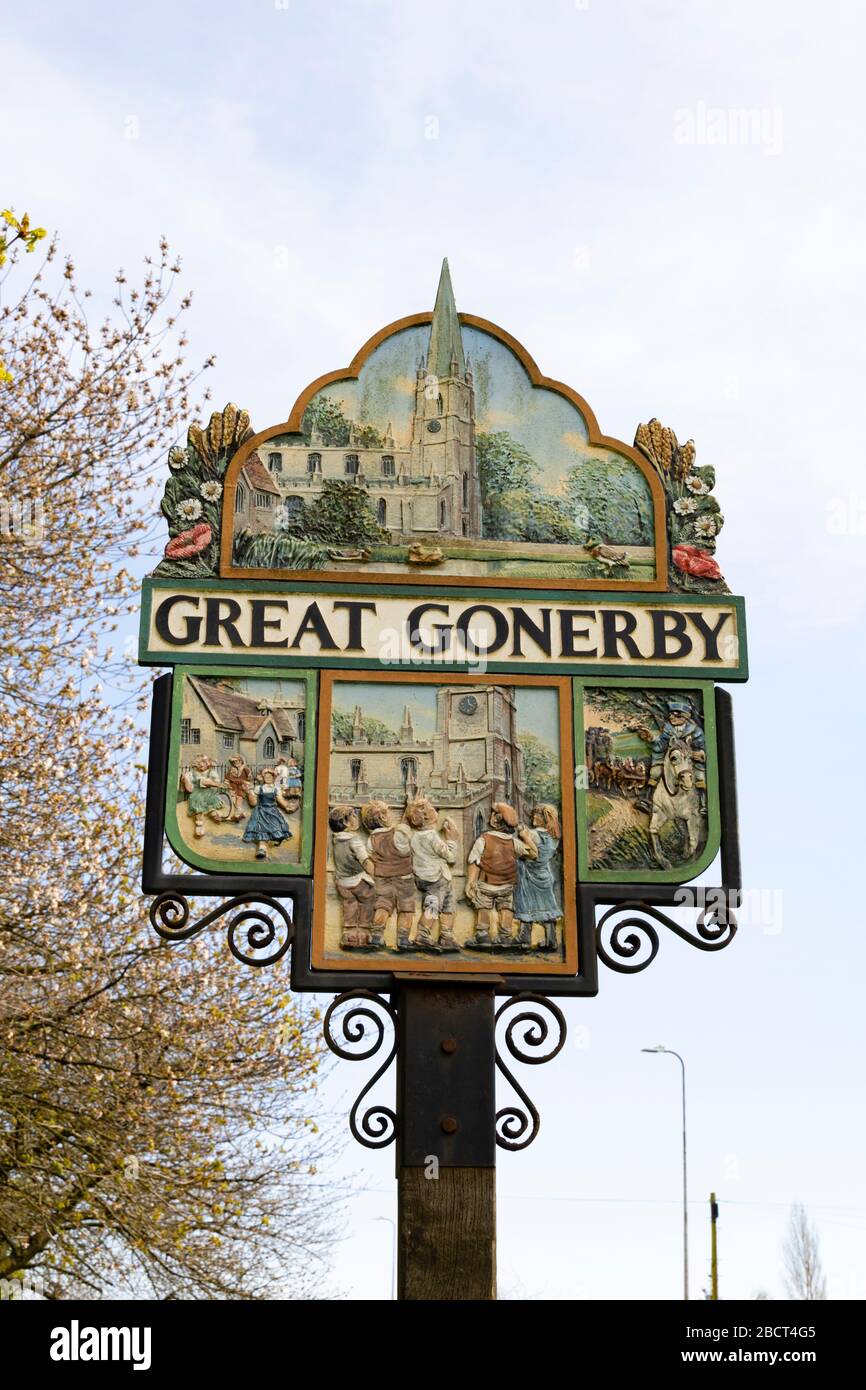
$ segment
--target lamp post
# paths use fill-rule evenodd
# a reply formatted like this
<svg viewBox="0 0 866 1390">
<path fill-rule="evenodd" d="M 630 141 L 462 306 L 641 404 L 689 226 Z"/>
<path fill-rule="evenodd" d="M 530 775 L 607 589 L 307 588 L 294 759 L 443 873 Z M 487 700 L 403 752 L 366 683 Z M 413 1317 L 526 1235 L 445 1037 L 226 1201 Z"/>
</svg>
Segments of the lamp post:
<svg viewBox="0 0 866 1390">
<path fill-rule="evenodd" d="M 683 1177 L 683 1257 L 684 1279 L 684 1300 L 689 1301 L 688 1252 L 687 1170 L 686 1113 L 685 1067 L 683 1059 L 678 1053 L 661 1045 L 640 1050 L 646 1053 L 666 1053 L 677 1058 L 680 1064 L 682 1073 L 682 1155 Z"/>
<path fill-rule="evenodd" d="M 396 1298 L 396 1261 L 395 1257 L 396 1235 L 396 1224 L 392 1218 L 383 1216 L 372 1217 L 373 1221 L 386 1222 L 392 1227 L 391 1256 L 391 1292 L 390 1296 L 392 1301 Z"/>
</svg>

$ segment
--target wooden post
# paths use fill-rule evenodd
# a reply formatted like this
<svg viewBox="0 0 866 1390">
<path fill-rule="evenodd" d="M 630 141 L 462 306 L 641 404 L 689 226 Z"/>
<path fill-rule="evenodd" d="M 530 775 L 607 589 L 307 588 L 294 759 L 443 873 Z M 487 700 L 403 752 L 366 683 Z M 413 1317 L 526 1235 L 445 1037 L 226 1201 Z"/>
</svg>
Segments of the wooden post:
<svg viewBox="0 0 866 1390">
<path fill-rule="evenodd" d="M 400 1038 L 397 1080 L 398 1298 L 408 1300 L 492 1300 L 496 1298 L 495 1155 L 495 1085 L 494 984 L 432 983 L 407 981 L 400 984 L 397 1002 Z"/>
</svg>

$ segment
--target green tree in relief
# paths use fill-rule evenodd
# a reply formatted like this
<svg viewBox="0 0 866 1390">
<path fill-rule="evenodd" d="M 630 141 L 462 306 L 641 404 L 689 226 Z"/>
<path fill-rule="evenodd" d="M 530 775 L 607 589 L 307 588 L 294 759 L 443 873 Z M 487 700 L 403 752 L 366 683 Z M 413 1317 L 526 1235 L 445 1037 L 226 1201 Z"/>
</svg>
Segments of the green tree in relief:
<svg viewBox="0 0 866 1390">
<path fill-rule="evenodd" d="M 393 740 L 397 738 L 396 732 L 380 720 L 365 713 L 362 718 L 364 732 L 368 740 L 375 742 L 384 739 Z M 335 737 L 346 740 L 351 740 L 353 731 L 353 717 L 344 711 L 332 710 L 332 731 Z"/>
<path fill-rule="evenodd" d="M 286 535 L 328 545 L 367 545 L 381 543 L 389 538 L 389 532 L 378 524 L 374 510 L 366 490 L 350 481 L 339 479 L 327 479 L 323 484 L 321 494 L 308 504 L 298 507 L 286 517 L 283 528 Z"/>
<path fill-rule="evenodd" d="M 539 468 L 527 450 L 506 431 L 492 434 L 479 433 L 476 438 L 476 454 L 482 498 L 483 536 L 488 539 L 551 543 L 580 544 L 587 533 L 570 513 L 566 501 L 546 495 L 535 480 Z"/>
<path fill-rule="evenodd" d="M 550 747 L 535 735 L 521 732 L 520 743 L 523 751 L 524 773 L 524 791 L 530 806 L 544 802 L 559 805 L 561 798 L 560 780 L 555 764 L 554 754 Z"/>
<path fill-rule="evenodd" d="M 356 434 L 359 448 L 384 448 L 384 437 L 370 424 L 358 425 L 344 414 L 342 402 L 325 395 L 316 397 L 306 408 L 302 422 L 302 432 L 305 444 L 310 446 L 313 430 L 317 431 L 325 447 L 348 447 L 352 431 Z"/>
<path fill-rule="evenodd" d="M 633 463 L 609 453 L 603 457 L 591 457 L 573 465 L 566 475 L 565 507 L 575 520 L 584 520 L 595 538 L 611 543 L 638 545 L 651 545 L 653 537 L 653 517 L 651 495 L 645 479 Z"/>
</svg>

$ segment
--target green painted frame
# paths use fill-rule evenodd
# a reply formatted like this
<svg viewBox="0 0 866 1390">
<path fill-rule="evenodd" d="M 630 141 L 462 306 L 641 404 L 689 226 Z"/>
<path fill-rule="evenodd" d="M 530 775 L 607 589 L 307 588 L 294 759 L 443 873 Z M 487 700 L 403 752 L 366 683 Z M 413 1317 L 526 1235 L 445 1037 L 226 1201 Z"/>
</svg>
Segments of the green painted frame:
<svg viewBox="0 0 866 1390">
<path fill-rule="evenodd" d="M 291 678 L 304 682 L 306 702 L 305 713 L 304 764 L 305 771 L 301 819 L 301 855 L 298 863 L 289 865 L 258 861 L 248 867 L 235 861 L 223 861 L 199 854 L 188 846 L 181 833 L 177 815 L 177 804 L 173 799 L 178 783 L 180 756 L 180 724 L 182 716 L 185 679 L 187 675 L 274 678 L 273 664 L 267 668 L 255 666 L 223 668 L 209 664 L 177 663 L 174 668 L 165 814 L 165 832 L 172 849 L 189 866 L 211 872 L 238 875 L 245 872 L 257 875 L 286 876 L 311 875 L 313 851 L 315 779 L 313 775 L 316 763 L 318 696 L 318 671 L 292 669 Z"/>
<path fill-rule="evenodd" d="M 260 593 L 324 595 L 349 593 L 356 598 L 416 597 L 428 601 L 438 596 L 416 585 L 390 585 L 385 589 L 375 583 L 361 584 L 327 581 L 290 583 L 282 581 L 171 578 L 148 576 L 143 580 L 138 658 L 139 664 L 167 668 L 182 664 L 183 654 L 150 649 L 148 639 L 154 595 L 160 591 L 186 589 L 191 592 L 224 596 L 228 589 Z M 558 603 L 622 603 L 652 607 L 663 605 L 710 607 L 732 606 L 737 614 L 738 660 L 736 667 L 704 669 L 697 666 L 631 665 L 623 661 L 623 670 L 640 671 L 639 680 L 661 678 L 724 682 L 749 680 L 745 599 L 735 595 L 706 596 L 701 594 L 556 590 L 532 590 L 531 600 Z M 384 665 L 374 657 L 343 657 L 328 653 L 317 656 L 306 653 L 233 653 L 221 651 L 212 658 L 214 664 L 233 666 L 254 662 L 259 667 L 283 666 L 300 668 L 465 671 L 468 663 L 414 660 L 409 666 L 398 663 Z M 528 674 L 564 675 L 577 678 L 597 672 L 599 680 L 610 678 L 611 666 L 551 659 L 540 662 L 485 662 L 484 672 L 498 675 L 522 671 Z M 474 599 L 478 601 L 505 604 L 526 599 L 526 591 L 463 586 L 443 589 L 442 597 L 447 600 Z M 211 664 L 207 653 L 196 652 L 193 659 L 198 663 Z"/>
<path fill-rule="evenodd" d="M 589 883 L 685 883 L 694 879 L 712 863 L 719 851 L 721 842 L 717 740 L 715 714 L 715 682 L 684 679 L 673 676 L 665 680 L 636 678 L 603 678 L 583 677 L 573 680 L 575 758 L 577 766 L 585 766 L 584 692 L 587 687 L 596 687 L 668 690 L 675 694 L 677 689 L 701 691 L 706 751 L 707 808 L 708 826 L 706 846 L 694 864 L 668 869 L 594 869 L 590 867 L 588 857 L 588 832 L 586 802 L 587 788 L 576 788 L 577 835 L 578 845 L 578 880 Z"/>
</svg>

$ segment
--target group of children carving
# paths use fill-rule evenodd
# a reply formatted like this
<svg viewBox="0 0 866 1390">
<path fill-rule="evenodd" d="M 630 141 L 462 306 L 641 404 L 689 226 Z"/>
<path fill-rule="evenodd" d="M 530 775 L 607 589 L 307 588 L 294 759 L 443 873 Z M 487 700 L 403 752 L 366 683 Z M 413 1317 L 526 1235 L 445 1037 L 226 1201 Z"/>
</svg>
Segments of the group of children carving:
<svg viewBox="0 0 866 1390">
<path fill-rule="evenodd" d="M 348 804 L 336 804 L 329 812 L 335 887 L 342 906 L 341 947 L 346 950 L 384 950 L 385 933 L 395 916 L 397 952 L 454 953 L 464 949 L 454 936 L 455 896 L 452 873 L 457 860 L 459 833 L 456 824 L 446 816 L 441 819 L 431 800 L 419 796 L 400 811 L 374 799 L 359 810 Z M 559 847 L 561 833 L 557 809 L 548 803 L 535 806 L 529 826 L 521 823 L 513 807 L 503 800 L 492 805 L 487 828 L 478 835 L 467 856 L 464 896 L 475 912 L 475 931 L 462 946 L 483 950 L 553 951 L 557 944 L 557 923 L 562 911 L 552 862 Z M 534 949 L 533 928 L 537 923 L 543 930 L 543 941 Z"/>
</svg>

